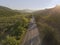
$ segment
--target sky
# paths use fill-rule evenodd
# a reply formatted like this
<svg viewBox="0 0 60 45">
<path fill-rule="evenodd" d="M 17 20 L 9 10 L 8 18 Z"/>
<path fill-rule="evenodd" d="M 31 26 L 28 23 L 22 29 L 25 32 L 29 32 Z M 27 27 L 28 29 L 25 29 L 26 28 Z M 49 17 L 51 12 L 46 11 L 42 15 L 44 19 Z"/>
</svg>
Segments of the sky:
<svg viewBox="0 0 60 45">
<path fill-rule="evenodd" d="M 36 10 L 46 8 L 54 7 L 56 5 L 60 5 L 60 0 L 0 0 L 0 6 L 4 6 L 14 9 L 29 9 Z"/>
</svg>

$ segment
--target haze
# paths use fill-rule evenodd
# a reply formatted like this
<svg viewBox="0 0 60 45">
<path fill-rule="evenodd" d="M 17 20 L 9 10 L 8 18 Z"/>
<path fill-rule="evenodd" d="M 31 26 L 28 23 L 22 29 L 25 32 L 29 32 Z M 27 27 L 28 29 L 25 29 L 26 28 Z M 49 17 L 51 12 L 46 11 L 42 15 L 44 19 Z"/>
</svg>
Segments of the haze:
<svg viewBox="0 0 60 45">
<path fill-rule="evenodd" d="M 0 0 L 0 6 L 4 6 L 14 9 L 29 9 L 36 10 L 40 9 L 53 7 L 58 4 L 59 5 L 60 4 L 60 0 Z"/>
</svg>

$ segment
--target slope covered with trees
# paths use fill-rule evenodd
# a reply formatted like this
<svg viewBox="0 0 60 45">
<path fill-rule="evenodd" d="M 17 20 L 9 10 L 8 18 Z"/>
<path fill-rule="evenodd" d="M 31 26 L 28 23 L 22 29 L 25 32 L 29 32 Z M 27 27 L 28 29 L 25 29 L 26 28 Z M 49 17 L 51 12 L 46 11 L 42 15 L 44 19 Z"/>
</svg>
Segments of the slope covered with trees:
<svg viewBox="0 0 60 45">
<path fill-rule="evenodd" d="M 22 13 L 18 12 L 6 7 L 0 6 L 0 45 L 20 45 L 20 41 L 21 42 L 24 35 L 27 30 L 28 26 L 28 25 L 30 18 L 27 18 L 30 16 L 26 14 L 20 14 Z"/>
<path fill-rule="evenodd" d="M 42 10 L 34 13 L 34 14 L 38 28 L 39 28 L 40 36 L 42 44 L 42 45 L 46 44 L 51 45 L 60 45 L 60 6 L 56 6 L 56 7 L 49 9 Z"/>
</svg>

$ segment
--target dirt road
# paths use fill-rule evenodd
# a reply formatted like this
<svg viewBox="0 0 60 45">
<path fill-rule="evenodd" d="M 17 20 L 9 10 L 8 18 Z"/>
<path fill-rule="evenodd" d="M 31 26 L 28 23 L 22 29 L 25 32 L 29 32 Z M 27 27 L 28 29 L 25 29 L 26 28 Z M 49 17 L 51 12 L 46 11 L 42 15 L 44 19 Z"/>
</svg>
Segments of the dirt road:
<svg viewBox="0 0 60 45">
<path fill-rule="evenodd" d="M 29 25 L 29 29 L 28 29 L 25 37 L 24 37 L 22 45 L 40 45 L 40 39 L 38 29 L 36 23 L 35 25 L 35 20 L 33 16 L 32 18 Z"/>
</svg>

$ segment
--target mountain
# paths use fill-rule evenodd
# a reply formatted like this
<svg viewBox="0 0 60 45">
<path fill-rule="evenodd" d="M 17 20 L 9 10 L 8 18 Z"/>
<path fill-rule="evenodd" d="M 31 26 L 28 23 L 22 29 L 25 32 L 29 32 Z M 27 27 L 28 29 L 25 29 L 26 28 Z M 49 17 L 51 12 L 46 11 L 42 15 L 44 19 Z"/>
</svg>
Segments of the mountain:
<svg viewBox="0 0 60 45">
<path fill-rule="evenodd" d="M 7 7 L 1 6 L 0 7 L 0 16 L 9 16 L 13 15 L 20 14 L 20 13 L 13 10 Z"/>
<path fill-rule="evenodd" d="M 56 6 L 53 8 L 47 9 L 38 11 L 37 13 L 36 11 L 34 15 L 39 16 L 36 18 L 40 17 L 38 18 L 42 20 L 40 21 L 46 23 L 49 25 L 54 27 L 55 28 L 59 28 L 60 30 L 60 25 L 59 27 L 60 23 L 60 6 Z"/>
<path fill-rule="evenodd" d="M 24 9 L 22 10 L 14 10 L 21 13 L 32 13 L 33 11 L 34 10 Z"/>
<path fill-rule="evenodd" d="M 53 14 L 57 15 L 55 14 L 60 14 L 60 6 L 58 5 L 52 8 L 48 9 L 47 9 L 36 11 L 34 13 L 35 15 L 39 14 L 37 15 L 55 15 Z"/>
<path fill-rule="evenodd" d="M 32 10 L 26 9 L 24 9 L 20 11 L 24 12 L 32 12 Z"/>
<path fill-rule="evenodd" d="M 34 12 L 36 24 L 37 24 L 40 34 L 40 36 L 42 40 L 42 44 L 40 45 L 46 45 L 44 44 L 50 45 L 60 45 L 60 6 L 55 6 L 55 7 L 48 9 L 41 10 Z M 52 40 L 49 40 L 50 39 Z M 45 42 L 46 42 L 46 43 L 45 44 Z M 49 44 L 47 44 L 47 43 L 48 43 Z"/>
</svg>

